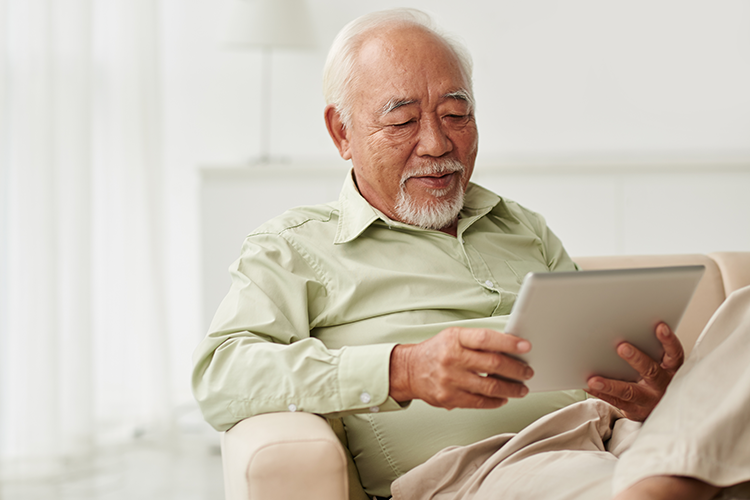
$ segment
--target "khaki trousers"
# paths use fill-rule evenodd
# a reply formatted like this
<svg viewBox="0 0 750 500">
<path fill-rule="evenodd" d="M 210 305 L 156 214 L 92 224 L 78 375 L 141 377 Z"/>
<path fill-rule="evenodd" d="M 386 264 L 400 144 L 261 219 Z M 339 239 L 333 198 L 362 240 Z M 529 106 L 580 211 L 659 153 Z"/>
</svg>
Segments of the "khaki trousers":
<svg viewBox="0 0 750 500">
<path fill-rule="evenodd" d="M 716 499 L 750 499 L 750 286 L 734 292 L 718 310 L 703 332 L 685 365 L 678 371 L 662 400 L 643 425 L 623 418 L 619 411 L 605 402 L 593 399 L 575 404 L 544 417 L 517 434 L 501 434 L 469 446 L 447 448 L 394 482 L 392 488 L 393 500 L 445 499 L 606 500 L 640 480 L 652 475 L 674 475 L 694 477 L 725 488 Z"/>
</svg>

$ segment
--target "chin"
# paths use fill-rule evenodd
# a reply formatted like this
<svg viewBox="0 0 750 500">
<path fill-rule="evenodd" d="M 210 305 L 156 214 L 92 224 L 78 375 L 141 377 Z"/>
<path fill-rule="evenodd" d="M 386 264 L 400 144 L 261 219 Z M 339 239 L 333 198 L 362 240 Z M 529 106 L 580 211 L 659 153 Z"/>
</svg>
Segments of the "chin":
<svg viewBox="0 0 750 500">
<path fill-rule="evenodd" d="M 438 197 L 433 193 L 429 194 L 426 201 L 416 200 L 403 190 L 395 208 L 395 212 L 402 222 L 427 229 L 440 230 L 453 224 L 463 206 L 464 198 L 464 189 L 448 188 L 441 190 L 442 194 Z"/>
</svg>

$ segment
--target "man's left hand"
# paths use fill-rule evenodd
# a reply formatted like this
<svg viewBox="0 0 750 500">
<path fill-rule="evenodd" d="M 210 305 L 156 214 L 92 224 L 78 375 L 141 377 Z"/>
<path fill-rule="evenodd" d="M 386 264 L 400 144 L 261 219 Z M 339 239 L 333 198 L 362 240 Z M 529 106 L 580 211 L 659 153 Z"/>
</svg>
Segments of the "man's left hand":
<svg viewBox="0 0 750 500">
<path fill-rule="evenodd" d="M 628 343 L 623 343 L 617 346 L 617 354 L 630 364 L 640 375 L 640 379 L 635 383 L 609 379 L 599 376 L 594 376 L 588 379 L 589 393 L 621 409 L 626 417 L 632 420 L 641 421 L 645 420 L 661 399 L 665 392 L 675 373 L 684 361 L 684 351 L 679 340 L 666 323 L 660 323 L 656 328 L 656 335 L 665 350 L 660 363 Z"/>
</svg>

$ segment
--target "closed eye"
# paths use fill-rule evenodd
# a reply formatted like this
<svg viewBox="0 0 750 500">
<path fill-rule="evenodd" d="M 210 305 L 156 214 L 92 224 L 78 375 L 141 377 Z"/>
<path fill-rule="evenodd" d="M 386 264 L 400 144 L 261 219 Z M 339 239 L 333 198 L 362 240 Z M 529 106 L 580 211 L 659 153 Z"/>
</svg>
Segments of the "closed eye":
<svg viewBox="0 0 750 500">
<path fill-rule="evenodd" d="M 403 122 L 390 125 L 393 127 L 402 128 L 415 122 L 413 121 L 415 120 L 410 120 Z"/>
<path fill-rule="evenodd" d="M 468 121 L 471 117 L 473 115 L 469 114 L 447 114 L 449 115 L 445 115 L 445 119 L 449 120 L 453 122 L 464 122 Z"/>
</svg>

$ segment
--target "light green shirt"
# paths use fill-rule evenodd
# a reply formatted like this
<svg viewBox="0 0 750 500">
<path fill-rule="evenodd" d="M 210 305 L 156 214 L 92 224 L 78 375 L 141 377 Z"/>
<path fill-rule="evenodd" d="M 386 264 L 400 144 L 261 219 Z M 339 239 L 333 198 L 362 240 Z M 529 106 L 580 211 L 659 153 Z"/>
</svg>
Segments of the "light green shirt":
<svg viewBox="0 0 750 500">
<path fill-rule="evenodd" d="M 226 430 L 240 420 L 256 414 L 283 411 L 304 411 L 344 419 L 349 444 L 367 493 L 388 496 L 390 482 L 445 446 L 470 443 L 501 432 L 515 432 L 545 414 L 586 397 L 579 391 L 530 395 L 496 410 L 441 410 L 416 401 L 406 409 L 388 396 L 390 351 L 398 343 L 415 343 L 430 338 L 449 326 L 481 326 L 503 331 L 524 275 L 530 271 L 575 270 L 575 265 L 541 216 L 470 183 L 459 221 L 457 237 L 393 221 L 367 203 L 348 174 L 338 202 L 293 209 L 261 226 L 245 239 L 240 258 L 230 267 L 232 283 L 194 357 L 193 391 L 208 422 L 218 430 Z"/>
</svg>

